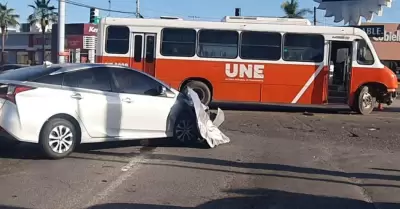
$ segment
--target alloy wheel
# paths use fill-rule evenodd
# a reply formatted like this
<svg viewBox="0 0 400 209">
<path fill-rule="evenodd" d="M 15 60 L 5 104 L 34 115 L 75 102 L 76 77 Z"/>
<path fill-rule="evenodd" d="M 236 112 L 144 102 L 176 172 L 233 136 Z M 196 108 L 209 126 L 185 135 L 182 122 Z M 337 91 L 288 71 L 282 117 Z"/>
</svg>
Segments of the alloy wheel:
<svg viewBox="0 0 400 209">
<path fill-rule="evenodd" d="M 62 154 L 70 150 L 72 146 L 73 142 L 73 135 L 71 131 L 68 127 L 61 125 L 60 125 L 53 128 L 49 135 L 49 144 L 51 149 L 56 153 Z"/>
<path fill-rule="evenodd" d="M 195 128 L 195 124 L 191 121 L 187 119 L 183 119 L 185 120 L 181 120 L 177 125 L 176 130 L 176 137 L 179 141 L 184 142 L 193 141 L 191 140 L 195 139 L 196 135 L 194 132 Z"/>
</svg>

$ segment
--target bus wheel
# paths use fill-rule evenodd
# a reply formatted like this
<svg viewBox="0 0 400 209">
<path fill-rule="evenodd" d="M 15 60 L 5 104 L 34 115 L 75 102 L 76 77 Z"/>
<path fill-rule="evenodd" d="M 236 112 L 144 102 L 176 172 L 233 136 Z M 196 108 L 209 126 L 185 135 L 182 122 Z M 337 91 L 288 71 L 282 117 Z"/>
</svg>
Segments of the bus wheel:
<svg viewBox="0 0 400 209">
<path fill-rule="evenodd" d="M 188 87 L 192 88 L 198 95 L 201 101 L 204 105 L 208 105 L 211 101 L 211 91 L 208 86 L 204 83 L 200 81 L 191 81 L 185 85 L 185 88 Z"/>
<path fill-rule="evenodd" d="M 373 110 L 376 104 L 376 98 L 372 96 L 368 86 L 363 86 L 360 90 L 357 96 L 356 101 L 355 108 L 357 112 L 361 114 L 366 115 L 370 114 Z"/>
</svg>

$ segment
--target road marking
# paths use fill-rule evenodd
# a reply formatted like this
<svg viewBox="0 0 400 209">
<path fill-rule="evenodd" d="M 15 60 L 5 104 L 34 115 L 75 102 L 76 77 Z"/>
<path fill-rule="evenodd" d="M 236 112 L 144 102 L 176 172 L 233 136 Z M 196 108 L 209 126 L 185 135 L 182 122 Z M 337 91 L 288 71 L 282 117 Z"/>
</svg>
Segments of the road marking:
<svg viewBox="0 0 400 209">
<path fill-rule="evenodd" d="M 123 172 L 116 180 L 112 182 L 101 192 L 94 196 L 93 195 L 93 199 L 89 202 L 85 208 L 88 208 L 99 203 L 102 200 L 108 196 L 112 193 L 125 181 L 130 177 L 140 168 L 140 164 L 142 164 L 149 161 L 142 156 L 138 156 L 140 157 L 135 157 L 130 160 L 129 163 L 122 167 L 121 171 L 123 171 Z"/>
<path fill-rule="evenodd" d="M 311 76 L 303 87 L 298 93 L 291 103 L 294 104 L 298 102 L 298 101 L 303 95 L 308 88 L 319 74 L 322 70 L 324 67 L 324 63 L 321 63 L 318 67 L 317 69 Z"/>
</svg>

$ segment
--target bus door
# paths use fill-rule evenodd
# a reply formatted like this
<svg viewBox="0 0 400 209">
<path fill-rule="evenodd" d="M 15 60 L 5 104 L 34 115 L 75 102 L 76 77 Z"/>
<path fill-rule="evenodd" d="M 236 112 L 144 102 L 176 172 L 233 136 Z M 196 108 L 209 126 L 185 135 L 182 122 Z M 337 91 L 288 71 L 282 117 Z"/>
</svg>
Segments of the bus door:
<svg viewBox="0 0 400 209">
<path fill-rule="evenodd" d="M 352 57 L 353 43 L 352 41 L 331 41 L 330 44 L 329 67 L 328 80 L 328 103 L 334 103 L 347 104 L 349 92 L 350 82 Z"/>
<path fill-rule="evenodd" d="M 132 33 L 133 45 L 131 52 L 131 61 L 130 66 L 135 69 L 142 71 L 149 74 L 153 76 L 155 76 L 155 50 L 156 44 L 155 46 L 156 35 L 154 34 L 142 33 Z"/>
<path fill-rule="evenodd" d="M 145 43 L 144 52 L 145 50 L 144 56 L 145 54 L 144 61 L 144 72 L 147 73 L 152 76 L 155 76 L 155 60 L 156 40 L 156 34 L 145 34 Z"/>
</svg>

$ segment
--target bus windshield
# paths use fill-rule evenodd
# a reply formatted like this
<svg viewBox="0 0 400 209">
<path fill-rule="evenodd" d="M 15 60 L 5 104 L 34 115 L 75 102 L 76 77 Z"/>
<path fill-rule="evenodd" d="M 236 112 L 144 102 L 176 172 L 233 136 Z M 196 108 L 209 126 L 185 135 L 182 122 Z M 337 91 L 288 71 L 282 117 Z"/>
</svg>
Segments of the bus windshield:
<svg viewBox="0 0 400 209">
<path fill-rule="evenodd" d="M 372 65 L 374 62 L 374 58 L 372 52 L 370 48 L 366 42 L 365 40 L 358 40 L 357 43 L 358 43 L 357 56 L 357 61 L 359 64 L 366 65 Z"/>
</svg>

